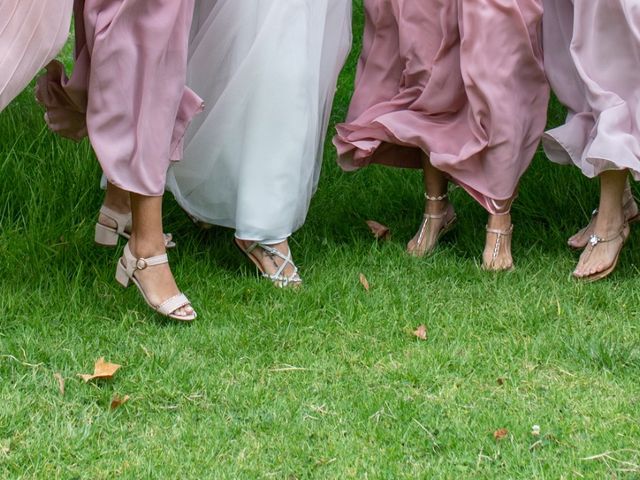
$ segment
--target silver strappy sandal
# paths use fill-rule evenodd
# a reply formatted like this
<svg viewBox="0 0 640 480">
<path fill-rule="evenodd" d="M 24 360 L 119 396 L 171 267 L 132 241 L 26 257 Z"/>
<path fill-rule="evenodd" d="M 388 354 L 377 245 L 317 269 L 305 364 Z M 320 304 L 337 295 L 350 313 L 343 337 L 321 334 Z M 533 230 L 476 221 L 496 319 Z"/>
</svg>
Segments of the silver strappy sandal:
<svg viewBox="0 0 640 480">
<path fill-rule="evenodd" d="M 132 216 L 130 212 L 125 214 L 116 212 L 108 207 L 104 205 L 100 208 L 100 213 L 114 222 L 116 226 L 115 228 L 97 222 L 95 228 L 95 243 L 104 247 L 113 247 L 117 246 L 120 237 L 129 240 L 132 223 Z M 172 234 L 164 234 L 165 248 L 174 248 L 176 245 L 172 238 Z"/>
<path fill-rule="evenodd" d="M 277 288 L 297 287 L 302 284 L 302 279 L 298 273 L 298 268 L 293 261 L 290 248 L 286 255 L 271 246 L 258 242 L 252 243 L 248 248 L 244 248 L 237 238 L 233 240 L 236 245 L 255 265 L 263 277 L 269 279 Z M 266 273 L 262 264 L 257 256 L 253 252 L 259 248 L 266 252 L 268 256 L 280 258 L 283 262 L 277 269 L 275 273 L 271 274 Z M 293 269 L 293 273 L 288 276 L 283 273 L 289 264 Z"/>
</svg>

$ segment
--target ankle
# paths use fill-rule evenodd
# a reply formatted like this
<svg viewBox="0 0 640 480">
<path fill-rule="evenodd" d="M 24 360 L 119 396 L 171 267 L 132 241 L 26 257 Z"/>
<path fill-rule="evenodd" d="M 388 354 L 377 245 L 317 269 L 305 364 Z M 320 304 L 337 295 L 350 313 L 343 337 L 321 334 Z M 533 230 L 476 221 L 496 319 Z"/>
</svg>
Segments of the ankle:
<svg viewBox="0 0 640 480">
<path fill-rule="evenodd" d="M 510 227 L 512 223 L 510 213 L 505 214 L 495 215 L 489 215 L 487 226 L 491 229 L 503 231 L 507 231 Z"/>
<path fill-rule="evenodd" d="M 131 212 L 131 206 L 127 195 L 126 199 L 110 198 L 106 196 L 103 204 L 110 209 L 117 213 L 124 214 Z"/>
<path fill-rule="evenodd" d="M 129 240 L 129 246 L 133 255 L 138 258 L 146 258 L 162 254 L 166 252 L 166 249 L 164 239 L 162 235 L 145 237 L 137 236 L 132 234 Z"/>
<path fill-rule="evenodd" d="M 425 211 L 427 214 L 434 215 L 443 214 L 441 213 L 445 212 L 449 205 L 449 203 L 447 199 L 443 200 L 427 200 L 425 206 Z"/>
<path fill-rule="evenodd" d="M 437 192 L 433 194 L 430 192 L 425 192 L 424 196 L 425 198 L 425 212 L 428 214 L 434 215 L 443 213 L 449 205 L 448 193 L 445 190 L 445 193 L 441 193 Z"/>
</svg>

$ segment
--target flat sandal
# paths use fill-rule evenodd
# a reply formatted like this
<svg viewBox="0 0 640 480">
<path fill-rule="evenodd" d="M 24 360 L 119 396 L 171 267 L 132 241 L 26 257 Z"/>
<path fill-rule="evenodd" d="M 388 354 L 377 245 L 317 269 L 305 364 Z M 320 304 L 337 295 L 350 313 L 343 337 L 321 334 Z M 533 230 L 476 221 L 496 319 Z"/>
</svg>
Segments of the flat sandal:
<svg viewBox="0 0 640 480">
<path fill-rule="evenodd" d="M 298 268 L 293 261 L 290 248 L 286 255 L 271 246 L 258 242 L 253 242 L 250 246 L 246 248 L 240 243 L 239 239 L 234 238 L 234 243 L 245 256 L 256 266 L 262 277 L 270 280 L 274 286 L 281 288 L 294 287 L 299 287 L 302 283 L 302 279 L 298 272 Z M 277 269 L 275 273 L 269 275 L 265 270 L 260 260 L 253 252 L 259 248 L 266 252 L 268 255 L 280 258 L 284 262 Z M 293 269 L 293 274 L 287 276 L 283 273 L 287 265 L 291 265 Z"/>
<path fill-rule="evenodd" d="M 589 255 L 598 244 L 610 242 L 619 238 L 623 239 L 610 266 L 609 266 L 602 270 L 586 276 L 577 276 L 574 271 L 572 275 L 578 280 L 588 283 L 594 282 L 608 277 L 616 268 L 622 249 L 629 237 L 630 233 L 629 223 L 625 222 L 620 229 L 618 233 L 607 239 L 600 237 L 595 234 L 591 235 L 588 243 L 584 250 L 589 249 Z"/>
</svg>

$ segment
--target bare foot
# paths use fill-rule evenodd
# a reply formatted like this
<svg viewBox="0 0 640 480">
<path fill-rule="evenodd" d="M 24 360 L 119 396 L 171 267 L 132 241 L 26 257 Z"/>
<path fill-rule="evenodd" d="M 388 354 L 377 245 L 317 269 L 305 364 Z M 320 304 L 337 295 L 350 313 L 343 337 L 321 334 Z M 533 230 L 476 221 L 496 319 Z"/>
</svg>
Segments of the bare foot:
<svg viewBox="0 0 640 480">
<path fill-rule="evenodd" d="M 447 200 L 427 200 L 425 207 L 425 213 L 423 219 L 418 231 L 415 235 L 408 243 L 407 248 L 407 252 L 413 256 L 420 257 L 427 255 L 433 252 L 440 238 L 452 229 L 457 219 L 453 205 Z"/>
<path fill-rule="evenodd" d="M 597 209 L 592 213 L 592 217 L 588 225 L 568 239 L 568 246 L 575 249 L 581 249 L 586 247 L 590 238 L 594 233 L 597 217 Z M 640 213 L 640 210 L 634 198 L 631 198 L 624 206 L 624 214 L 626 222 L 634 222 Z"/>
<path fill-rule="evenodd" d="M 581 255 L 576 268 L 573 273 L 573 276 L 579 279 L 586 279 L 608 271 L 609 270 L 613 271 L 617 262 L 620 251 L 629 235 L 630 230 L 627 223 L 609 224 L 604 220 L 601 222 L 595 222 L 594 233 Z M 595 281 L 600 278 L 594 278 Z"/>
<path fill-rule="evenodd" d="M 236 238 L 235 240 L 242 250 L 246 253 L 263 275 L 271 279 L 275 286 L 280 288 L 287 287 L 296 287 L 301 285 L 302 280 L 298 273 L 298 270 L 291 257 L 291 252 L 287 240 L 273 245 L 264 245 L 258 244 L 252 250 L 251 247 L 257 242 L 250 240 L 244 240 Z M 275 251 L 280 252 L 279 256 Z M 285 260 L 290 257 L 290 261 Z"/>
<path fill-rule="evenodd" d="M 150 303 L 155 306 L 158 306 L 172 297 L 181 293 L 178 288 L 168 263 L 149 267 L 140 270 L 136 270 L 135 277 L 141 285 Z M 165 247 L 162 243 L 153 245 L 137 245 L 133 236 L 129 242 L 129 247 L 133 255 L 137 258 L 148 258 L 166 253 Z M 195 312 L 191 305 L 180 307 L 172 313 L 178 316 L 192 316 Z"/>
<path fill-rule="evenodd" d="M 498 272 L 513 269 L 513 260 L 511 250 L 511 244 L 513 228 L 510 214 L 502 215 L 490 215 L 487 227 L 485 246 L 483 254 L 483 267 L 485 270 Z"/>
</svg>

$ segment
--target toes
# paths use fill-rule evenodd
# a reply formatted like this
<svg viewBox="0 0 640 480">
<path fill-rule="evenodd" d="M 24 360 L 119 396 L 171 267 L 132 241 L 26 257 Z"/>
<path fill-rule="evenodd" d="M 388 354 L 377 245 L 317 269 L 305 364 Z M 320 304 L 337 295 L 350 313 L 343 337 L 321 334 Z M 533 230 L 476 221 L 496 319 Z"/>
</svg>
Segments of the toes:
<svg viewBox="0 0 640 480">
<path fill-rule="evenodd" d="M 195 311 L 191 305 L 186 305 L 188 306 L 181 307 L 172 313 L 175 315 L 181 317 L 188 317 L 192 316 L 195 312 Z"/>
</svg>

